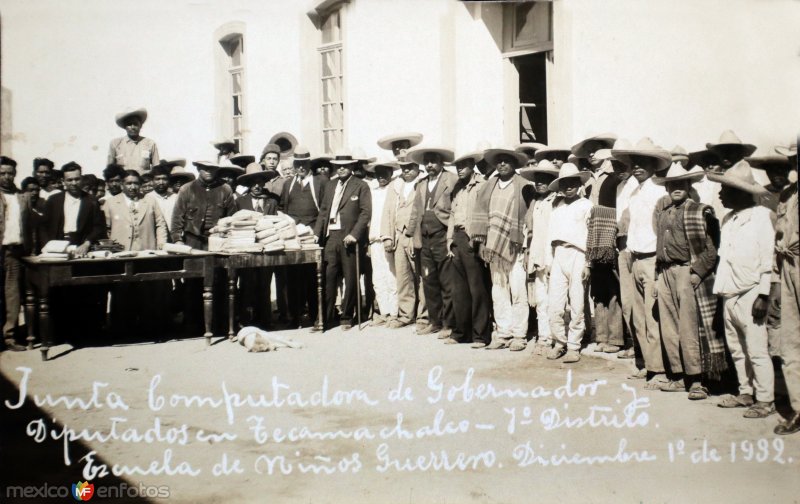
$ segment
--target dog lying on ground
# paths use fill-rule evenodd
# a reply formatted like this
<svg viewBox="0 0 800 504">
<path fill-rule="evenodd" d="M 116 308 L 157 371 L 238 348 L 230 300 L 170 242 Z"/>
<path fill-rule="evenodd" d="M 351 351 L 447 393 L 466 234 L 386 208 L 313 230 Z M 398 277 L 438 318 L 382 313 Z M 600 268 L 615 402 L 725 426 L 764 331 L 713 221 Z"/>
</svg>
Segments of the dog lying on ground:
<svg viewBox="0 0 800 504">
<path fill-rule="evenodd" d="M 241 328 L 237 335 L 238 342 L 250 352 L 264 352 L 275 351 L 279 348 L 304 348 L 303 344 L 290 339 L 286 339 L 253 326 L 249 326 Z"/>
</svg>

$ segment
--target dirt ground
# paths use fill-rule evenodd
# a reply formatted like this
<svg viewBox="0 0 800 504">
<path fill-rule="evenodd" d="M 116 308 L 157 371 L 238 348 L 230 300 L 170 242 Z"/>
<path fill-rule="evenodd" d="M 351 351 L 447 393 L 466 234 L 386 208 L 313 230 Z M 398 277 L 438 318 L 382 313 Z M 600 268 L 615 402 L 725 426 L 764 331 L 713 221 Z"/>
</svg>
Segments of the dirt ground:
<svg viewBox="0 0 800 504">
<path fill-rule="evenodd" d="M 122 499 L 137 502 L 459 503 L 568 502 L 662 503 L 707 502 L 797 502 L 800 497 L 800 435 L 778 438 L 771 433 L 779 416 L 758 420 L 742 419 L 742 411 L 716 408 L 717 397 L 693 403 L 684 394 L 644 390 L 644 382 L 626 379 L 633 363 L 586 354 L 579 364 L 567 365 L 523 352 L 473 350 L 467 345 L 446 346 L 434 336 L 417 336 L 409 330 L 355 329 L 317 334 L 304 330 L 278 332 L 306 344 L 305 348 L 248 354 L 241 346 L 218 339 L 207 349 L 202 339 L 72 349 L 67 343 L 51 349 L 52 361 L 42 363 L 38 351 L 0 354 L 0 372 L 3 376 L 2 441 L 3 492 L 11 485 L 69 485 L 85 479 L 87 467 L 80 457 L 93 450 L 96 471 L 103 462 L 111 473 L 114 464 L 147 468 L 154 462 L 156 474 L 114 474 L 92 480 L 96 488 L 120 484 L 168 487 L 169 498 Z M 55 439 L 65 426 L 78 433 L 84 428 L 108 436 L 113 423 L 118 438 L 69 442 L 70 466 L 64 464 L 63 439 Z M 223 386 L 232 404 L 231 394 L 263 394 L 265 403 L 225 407 Z M 69 408 L 57 397 L 91 399 L 94 382 L 98 382 L 98 404 Z M 33 405 L 33 397 L 51 394 L 50 404 Z M 252 428 L 259 422 L 268 438 L 257 439 Z M 189 396 L 207 397 L 208 402 L 187 404 Z M 20 408 L 19 387 L 26 386 L 26 403 Z M 116 395 L 128 408 L 110 409 Z M 219 474 L 224 456 L 231 474 Z M 30 434 L 48 433 L 38 444 Z M 396 390 L 402 372 L 405 386 Z M 14 501 L 6 492 L 0 500 Z"/>
</svg>

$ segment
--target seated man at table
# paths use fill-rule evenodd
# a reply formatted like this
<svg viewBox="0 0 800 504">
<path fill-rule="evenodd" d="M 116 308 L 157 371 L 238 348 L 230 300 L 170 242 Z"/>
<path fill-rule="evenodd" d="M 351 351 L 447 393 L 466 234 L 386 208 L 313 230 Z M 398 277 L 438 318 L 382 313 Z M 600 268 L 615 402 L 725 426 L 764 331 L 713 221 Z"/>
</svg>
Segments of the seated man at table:
<svg viewBox="0 0 800 504">
<path fill-rule="evenodd" d="M 3 284 L 3 300 L 5 311 L 3 330 L 4 344 L 0 349 L 15 351 L 25 350 L 25 347 L 16 343 L 15 335 L 21 303 L 22 264 L 19 258 L 31 252 L 31 234 L 28 229 L 30 222 L 30 194 L 21 192 L 15 187 L 14 180 L 16 173 L 17 162 L 5 156 L 0 156 L 0 280 Z"/>
<path fill-rule="evenodd" d="M 106 237 L 105 219 L 95 198 L 81 191 L 82 167 L 74 162 L 69 162 L 62 167 L 64 191 L 50 196 L 46 202 L 40 230 L 43 245 L 52 240 L 65 240 L 77 247 L 74 253 L 74 257 L 84 257 L 88 252 L 91 244 Z M 51 297 L 50 304 L 54 327 L 83 334 L 91 334 L 99 329 L 105 317 L 106 292 L 104 288 L 93 286 L 70 287 L 67 291 L 54 290 Z M 77 313 L 82 314 L 80 327 L 66 321 L 74 320 Z"/>
</svg>

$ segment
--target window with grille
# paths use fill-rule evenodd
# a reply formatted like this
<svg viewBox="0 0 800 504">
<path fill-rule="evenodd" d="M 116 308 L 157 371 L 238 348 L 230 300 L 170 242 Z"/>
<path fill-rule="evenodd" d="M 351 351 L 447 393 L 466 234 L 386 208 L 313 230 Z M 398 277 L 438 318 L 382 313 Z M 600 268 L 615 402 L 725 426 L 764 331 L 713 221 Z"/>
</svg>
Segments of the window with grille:
<svg viewBox="0 0 800 504">
<path fill-rule="evenodd" d="M 244 149 L 244 112 L 245 108 L 243 87 L 244 77 L 244 60 L 243 35 L 234 35 L 223 41 L 222 45 L 228 57 L 227 77 L 229 85 L 229 111 L 228 115 L 232 129 L 232 139 L 236 145 L 236 151 L 241 153 Z"/>
<path fill-rule="evenodd" d="M 330 155 L 342 147 L 344 132 L 344 116 L 343 77 L 342 61 L 343 51 L 341 23 L 341 9 L 337 9 L 322 19 L 320 25 L 321 43 L 318 49 L 320 62 L 322 130 L 322 140 L 323 150 Z"/>
</svg>

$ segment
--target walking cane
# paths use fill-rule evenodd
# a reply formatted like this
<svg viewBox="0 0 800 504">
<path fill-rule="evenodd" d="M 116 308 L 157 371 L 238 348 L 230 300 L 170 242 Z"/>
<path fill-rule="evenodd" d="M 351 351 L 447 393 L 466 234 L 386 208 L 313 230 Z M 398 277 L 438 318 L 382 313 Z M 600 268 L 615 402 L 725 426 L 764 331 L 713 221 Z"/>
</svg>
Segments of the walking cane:
<svg viewBox="0 0 800 504">
<path fill-rule="evenodd" d="M 361 300 L 360 277 L 360 246 L 357 241 L 355 245 L 356 255 L 356 284 L 357 302 L 356 306 L 358 326 L 359 331 L 363 330 L 362 329 L 361 324 Z"/>
</svg>

